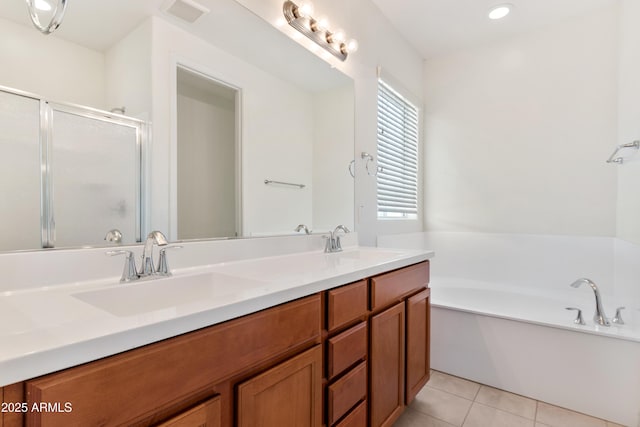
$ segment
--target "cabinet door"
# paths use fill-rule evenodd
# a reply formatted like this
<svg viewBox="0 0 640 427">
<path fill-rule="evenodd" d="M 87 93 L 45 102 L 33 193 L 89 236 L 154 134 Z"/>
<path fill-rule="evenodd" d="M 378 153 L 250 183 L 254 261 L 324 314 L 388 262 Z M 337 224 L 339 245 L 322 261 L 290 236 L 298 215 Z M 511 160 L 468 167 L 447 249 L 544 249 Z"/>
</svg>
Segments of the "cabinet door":
<svg viewBox="0 0 640 427">
<path fill-rule="evenodd" d="M 322 422 L 322 355 L 321 346 L 319 345 L 245 382 L 238 386 L 238 427 L 281 427 L 285 426 L 308 427 L 319 427 Z"/>
<path fill-rule="evenodd" d="M 3 387 L 5 388 L 0 388 L 0 400 L 5 403 L 21 405 L 24 401 L 25 403 L 23 382 L 10 385 Z M 0 427 L 22 427 L 24 424 L 24 413 L 19 411 L 9 411 L 4 413 L 0 412 Z"/>
<path fill-rule="evenodd" d="M 401 302 L 371 318 L 371 342 L 369 363 L 371 367 L 370 379 L 371 389 L 370 393 L 371 427 L 390 426 L 400 415 L 404 409 L 405 343 L 405 303 Z"/>
<path fill-rule="evenodd" d="M 426 289 L 416 295 L 407 299 L 406 312 L 406 341 L 407 346 L 406 365 L 406 404 L 409 404 L 420 390 L 428 381 L 430 372 L 430 297 L 430 290 Z"/>
<path fill-rule="evenodd" d="M 191 427 L 195 426 L 202 427 L 221 427 L 221 401 L 219 395 L 199 405 L 160 424 L 156 427 Z"/>
</svg>

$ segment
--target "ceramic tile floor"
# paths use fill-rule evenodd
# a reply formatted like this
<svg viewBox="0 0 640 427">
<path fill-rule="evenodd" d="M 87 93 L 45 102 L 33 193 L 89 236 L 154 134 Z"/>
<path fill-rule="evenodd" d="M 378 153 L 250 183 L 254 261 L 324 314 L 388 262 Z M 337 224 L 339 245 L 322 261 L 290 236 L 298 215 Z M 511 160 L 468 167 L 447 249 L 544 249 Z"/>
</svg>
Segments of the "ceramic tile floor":
<svg viewBox="0 0 640 427">
<path fill-rule="evenodd" d="M 620 425 L 531 399 L 436 371 L 432 371 L 431 379 L 393 427 L 622 427 Z"/>
</svg>

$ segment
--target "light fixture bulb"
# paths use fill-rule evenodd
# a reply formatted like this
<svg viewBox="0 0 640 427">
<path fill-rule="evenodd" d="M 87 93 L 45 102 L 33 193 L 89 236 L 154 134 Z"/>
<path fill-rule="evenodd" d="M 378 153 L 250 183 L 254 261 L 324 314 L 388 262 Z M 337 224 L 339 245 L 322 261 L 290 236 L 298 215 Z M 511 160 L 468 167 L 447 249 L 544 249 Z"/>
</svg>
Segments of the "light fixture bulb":
<svg viewBox="0 0 640 427">
<path fill-rule="evenodd" d="M 357 40 L 355 39 L 351 39 L 346 42 L 346 47 L 348 52 L 351 53 L 355 52 L 358 50 L 359 46 L 359 44 Z"/>
<path fill-rule="evenodd" d="M 328 18 L 325 16 L 321 16 L 317 21 L 318 26 L 323 29 L 328 29 L 330 24 Z"/>
<path fill-rule="evenodd" d="M 304 0 L 299 3 L 297 10 L 298 10 L 298 15 L 301 17 L 306 17 L 310 16 L 313 12 L 314 8 L 312 3 L 308 0 Z"/>
<path fill-rule="evenodd" d="M 340 44 L 344 42 L 346 38 L 344 30 L 340 29 L 337 29 L 336 31 L 332 33 L 332 40 L 337 43 Z"/>
<path fill-rule="evenodd" d="M 34 5 L 37 10 L 44 11 L 51 11 L 52 7 L 50 3 L 45 0 L 34 0 Z"/>
<path fill-rule="evenodd" d="M 489 19 L 496 20 L 501 19 L 507 16 L 510 12 L 513 6 L 510 4 L 500 4 L 502 5 L 498 5 L 491 8 L 488 14 Z"/>
</svg>

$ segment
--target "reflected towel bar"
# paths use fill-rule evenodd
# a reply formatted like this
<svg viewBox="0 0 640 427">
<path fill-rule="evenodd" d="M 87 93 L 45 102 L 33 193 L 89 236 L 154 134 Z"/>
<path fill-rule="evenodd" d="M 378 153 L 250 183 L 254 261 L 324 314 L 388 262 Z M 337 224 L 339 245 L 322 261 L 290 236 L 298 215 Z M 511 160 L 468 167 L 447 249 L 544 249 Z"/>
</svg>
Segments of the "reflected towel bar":
<svg viewBox="0 0 640 427">
<path fill-rule="evenodd" d="M 265 179 L 264 182 L 266 184 L 277 184 L 291 186 L 297 187 L 301 189 L 306 187 L 306 185 L 302 184 L 291 183 L 278 181 Z"/>
<path fill-rule="evenodd" d="M 627 148 L 633 148 L 637 150 L 640 149 L 640 140 L 636 140 L 630 143 L 623 144 L 616 146 L 615 150 L 606 162 L 608 163 L 612 163 L 623 164 L 625 158 L 621 157 L 615 157 L 620 150 Z"/>
</svg>

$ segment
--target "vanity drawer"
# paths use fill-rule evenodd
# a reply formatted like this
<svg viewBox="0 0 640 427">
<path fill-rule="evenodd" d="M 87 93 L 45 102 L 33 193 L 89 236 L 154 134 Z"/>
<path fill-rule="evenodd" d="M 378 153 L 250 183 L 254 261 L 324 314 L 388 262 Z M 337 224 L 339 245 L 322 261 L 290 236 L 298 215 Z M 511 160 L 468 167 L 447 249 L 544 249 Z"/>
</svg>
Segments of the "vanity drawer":
<svg viewBox="0 0 640 427">
<path fill-rule="evenodd" d="M 327 349 L 328 353 L 327 374 L 330 380 L 345 370 L 359 361 L 365 359 L 367 354 L 367 322 L 362 322 L 357 325 L 333 337 L 328 340 Z"/>
<path fill-rule="evenodd" d="M 336 427 L 367 427 L 367 401 L 365 400 L 358 405 L 354 410 L 335 426 Z"/>
<path fill-rule="evenodd" d="M 157 425 L 156 427 L 190 427 L 194 426 L 207 427 L 221 427 L 221 400 L 219 396 L 213 398 L 162 423 Z"/>
<path fill-rule="evenodd" d="M 329 424 L 333 424 L 343 416 L 360 401 L 366 398 L 367 388 L 367 363 L 363 362 L 344 376 L 328 387 L 328 394 L 327 398 L 328 404 L 328 420 Z"/>
<path fill-rule="evenodd" d="M 366 279 L 352 284 L 328 291 L 327 294 L 327 304 L 328 308 L 327 317 L 327 327 L 328 331 L 332 331 L 366 314 L 367 312 L 367 302 L 368 296 Z"/>
<path fill-rule="evenodd" d="M 377 276 L 371 279 L 371 310 L 373 311 L 382 308 L 402 299 L 405 296 L 422 288 L 428 287 L 429 281 L 429 262 L 426 261 L 421 263 L 417 264 Z"/>
</svg>

